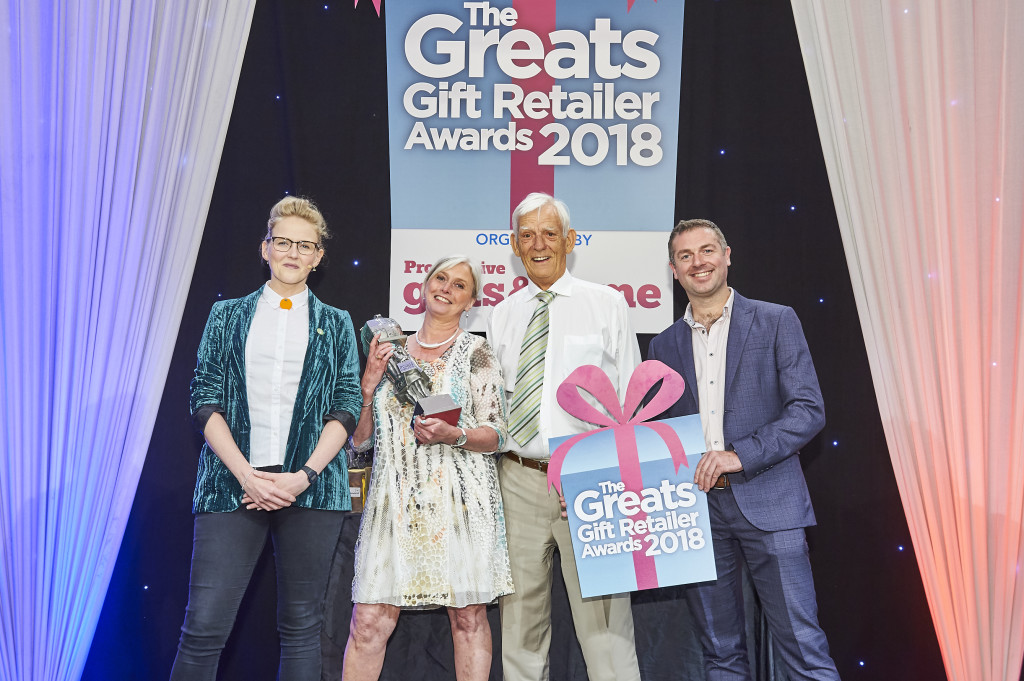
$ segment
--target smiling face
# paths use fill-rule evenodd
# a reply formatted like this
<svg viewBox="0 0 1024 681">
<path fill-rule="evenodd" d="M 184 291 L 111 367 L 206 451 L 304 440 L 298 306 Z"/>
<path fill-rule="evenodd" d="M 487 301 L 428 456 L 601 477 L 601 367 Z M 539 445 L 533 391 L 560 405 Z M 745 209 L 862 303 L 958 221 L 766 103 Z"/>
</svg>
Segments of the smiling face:
<svg viewBox="0 0 1024 681">
<path fill-rule="evenodd" d="M 704 301 L 716 303 L 718 298 L 727 299 L 729 294 L 727 283 L 728 268 L 731 264 L 730 259 L 731 249 L 727 247 L 723 249 L 715 233 L 709 228 L 695 228 L 678 234 L 673 239 L 671 251 L 672 255 L 671 266 L 675 278 L 683 288 L 691 303 Z"/>
<path fill-rule="evenodd" d="M 529 280 L 545 291 L 565 273 L 567 256 L 573 249 L 576 241 L 576 233 L 571 228 L 565 236 L 557 212 L 553 205 L 548 204 L 519 218 L 518 236 L 512 241 L 513 252 L 523 261 Z"/>
<path fill-rule="evenodd" d="M 270 267 L 270 287 L 281 296 L 288 297 L 304 290 L 309 273 L 318 265 L 323 256 L 323 249 L 319 248 L 311 255 L 301 255 L 296 244 L 292 244 L 288 250 L 283 252 L 276 250 L 271 242 L 263 241 L 261 248 L 262 255 Z M 319 236 L 313 224 L 302 218 L 295 216 L 288 216 L 280 219 L 273 226 L 273 237 L 284 237 L 294 242 L 305 241 L 319 243 Z"/>
<path fill-rule="evenodd" d="M 457 317 L 472 307 L 475 301 L 473 297 L 474 283 L 473 273 L 469 265 L 463 262 L 455 265 L 446 270 L 437 272 L 427 281 L 424 301 L 426 315 L 441 319 L 449 319 L 453 317 Z"/>
</svg>

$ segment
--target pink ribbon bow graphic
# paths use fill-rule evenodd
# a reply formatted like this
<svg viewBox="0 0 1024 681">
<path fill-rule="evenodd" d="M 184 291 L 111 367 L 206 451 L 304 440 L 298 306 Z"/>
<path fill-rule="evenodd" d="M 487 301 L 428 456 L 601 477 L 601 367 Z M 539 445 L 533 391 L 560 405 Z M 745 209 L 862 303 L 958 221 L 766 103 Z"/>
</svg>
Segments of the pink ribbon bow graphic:
<svg viewBox="0 0 1024 681">
<path fill-rule="evenodd" d="M 643 484 L 634 426 L 643 426 L 654 430 L 668 447 L 676 473 L 681 465 L 688 465 L 684 448 L 676 432 L 667 424 L 658 422 L 648 423 L 642 422 L 663 412 L 678 400 L 685 390 L 685 382 L 679 374 L 660 361 L 649 360 L 641 363 L 630 378 L 623 404 L 619 405 L 615 390 L 608 376 L 598 366 L 588 365 L 577 368 L 561 383 L 556 392 L 557 401 L 566 412 L 582 420 L 607 427 L 573 436 L 558 447 L 550 459 L 548 470 L 548 483 L 561 493 L 561 471 L 566 456 L 573 446 L 581 440 L 610 427 L 614 434 L 621 477 L 627 491 L 632 491 L 640 498 Z M 646 555 L 644 551 L 632 551 L 638 589 L 657 588 L 658 582 L 654 558 Z M 585 400 L 579 392 L 581 388 L 595 397 L 611 416 L 606 415 Z M 642 400 L 659 381 L 664 381 L 650 402 L 637 412 Z"/>
</svg>

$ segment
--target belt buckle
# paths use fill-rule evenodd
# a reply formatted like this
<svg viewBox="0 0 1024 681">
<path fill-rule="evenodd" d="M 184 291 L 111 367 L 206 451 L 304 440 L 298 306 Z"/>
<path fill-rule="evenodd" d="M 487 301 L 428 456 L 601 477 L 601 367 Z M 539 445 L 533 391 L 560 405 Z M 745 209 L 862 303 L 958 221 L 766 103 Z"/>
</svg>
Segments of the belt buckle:
<svg viewBox="0 0 1024 681">
<path fill-rule="evenodd" d="M 546 474 L 548 467 L 548 462 L 521 456 L 514 452 L 505 452 L 505 454 L 520 466 L 541 472 Z"/>
</svg>

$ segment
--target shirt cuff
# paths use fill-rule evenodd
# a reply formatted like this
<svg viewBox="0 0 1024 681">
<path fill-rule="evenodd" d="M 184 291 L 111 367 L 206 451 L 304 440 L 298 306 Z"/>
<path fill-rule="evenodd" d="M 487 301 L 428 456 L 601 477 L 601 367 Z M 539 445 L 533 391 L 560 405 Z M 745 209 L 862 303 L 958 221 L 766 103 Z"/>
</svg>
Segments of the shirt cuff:
<svg viewBox="0 0 1024 681">
<path fill-rule="evenodd" d="M 204 432 L 207 422 L 214 413 L 226 413 L 225 409 L 220 404 L 208 404 L 198 407 L 192 415 L 193 424 L 200 433 Z"/>
<path fill-rule="evenodd" d="M 345 429 L 347 434 L 350 435 L 354 432 L 356 425 L 356 419 L 354 415 L 346 411 L 338 410 L 329 413 L 324 417 L 324 421 L 337 420 Z"/>
</svg>

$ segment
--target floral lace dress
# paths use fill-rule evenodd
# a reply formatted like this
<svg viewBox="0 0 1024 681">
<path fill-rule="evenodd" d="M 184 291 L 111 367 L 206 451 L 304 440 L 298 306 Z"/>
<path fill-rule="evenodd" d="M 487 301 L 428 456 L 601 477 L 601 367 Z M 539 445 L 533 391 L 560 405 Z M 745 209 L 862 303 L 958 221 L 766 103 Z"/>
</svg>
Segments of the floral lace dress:
<svg viewBox="0 0 1024 681">
<path fill-rule="evenodd" d="M 494 601 L 498 597 L 513 592 L 505 532 L 504 516 L 494 454 L 469 451 L 444 444 L 417 445 L 411 426 L 413 407 L 396 399 L 391 382 L 384 380 L 374 393 L 373 406 L 376 455 L 355 553 L 353 601 L 359 603 L 386 603 L 406 608 L 458 607 Z M 462 410 L 458 426 L 467 429 L 488 426 L 497 431 L 500 451 L 506 439 L 506 402 L 500 366 L 490 346 L 481 338 L 464 331 L 439 359 L 419 363 L 431 380 L 432 394 L 449 393 Z"/>
</svg>

